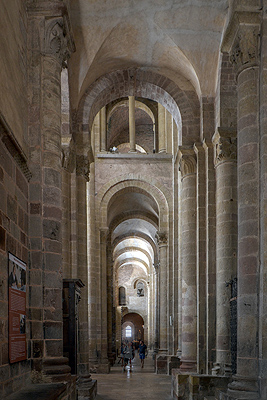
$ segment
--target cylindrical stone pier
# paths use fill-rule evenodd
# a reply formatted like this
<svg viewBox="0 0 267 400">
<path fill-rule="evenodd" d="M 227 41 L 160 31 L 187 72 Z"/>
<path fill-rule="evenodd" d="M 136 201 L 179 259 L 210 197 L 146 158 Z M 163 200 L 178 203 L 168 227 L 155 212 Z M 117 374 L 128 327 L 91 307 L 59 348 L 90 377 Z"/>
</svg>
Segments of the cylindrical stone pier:
<svg viewBox="0 0 267 400">
<path fill-rule="evenodd" d="M 231 132 L 217 132 L 214 136 L 213 141 L 215 148 L 216 188 L 216 287 L 216 362 L 212 371 L 213 375 L 220 375 L 231 376 L 231 348 L 230 315 L 231 281 L 236 278 L 237 270 L 237 172 L 236 149 L 236 135 L 229 136 Z"/>
<path fill-rule="evenodd" d="M 257 8 L 250 12 L 250 21 L 248 25 L 245 13 L 236 11 L 233 16 L 226 31 L 223 48 L 231 54 L 231 60 L 236 67 L 237 77 L 238 116 L 237 127 L 237 140 L 238 226 L 237 305 L 238 324 L 237 329 L 238 342 L 237 347 L 237 373 L 228 388 L 228 395 L 232 398 L 259 399 L 259 389 L 258 385 L 259 367 L 259 268 L 260 241 L 259 222 L 260 209 L 259 176 L 259 84 L 259 65 L 258 55 L 260 32 L 260 15 Z"/>
<path fill-rule="evenodd" d="M 168 349 L 167 338 L 167 265 L 168 267 L 167 258 L 167 250 L 168 242 L 166 233 L 158 232 L 157 237 L 159 249 L 159 308 L 160 312 L 159 331 L 159 353 L 167 354 Z"/>
<path fill-rule="evenodd" d="M 192 372 L 196 371 L 197 355 L 197 297 L 196 274 L 196 161 L 193 149 L 181 149 L 179 150 L 180 162 L 180 168 L 182 175 L 182 191 L 181 195 L 182 223 L 181 251 L 182 267 L 182 341 L 181 370 Z"/>
</svg>

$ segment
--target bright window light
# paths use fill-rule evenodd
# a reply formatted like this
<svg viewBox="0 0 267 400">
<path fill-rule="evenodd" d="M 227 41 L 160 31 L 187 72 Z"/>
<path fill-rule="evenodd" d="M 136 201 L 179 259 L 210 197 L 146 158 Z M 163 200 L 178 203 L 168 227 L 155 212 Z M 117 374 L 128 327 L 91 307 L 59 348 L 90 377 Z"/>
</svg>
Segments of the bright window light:
<svg viewBox="0 0 267 400">
<path fill-rule="evenodd" d="M 127 326 L 125 330 L 125 333 L 126 337 L 131 337 L 132 335 L 132 328 L 129 326 Z"/>
</svg>

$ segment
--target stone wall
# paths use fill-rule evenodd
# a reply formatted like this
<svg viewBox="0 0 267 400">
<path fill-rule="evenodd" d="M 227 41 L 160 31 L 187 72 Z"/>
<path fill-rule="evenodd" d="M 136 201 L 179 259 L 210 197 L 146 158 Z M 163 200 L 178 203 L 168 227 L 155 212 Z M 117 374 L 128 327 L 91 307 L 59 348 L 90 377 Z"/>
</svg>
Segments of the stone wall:
<svg viewBox="0 0 267 400">
<path fill-rule="evenodd" d="M 27 25 L 25 7 L 25 2 L 17 0 L 10 2 L 1 2 L 0 7 L 1 22 L 0 31 L 1 40 L 0 43 L 0 71 L 1 69 L 0 80 L 1 91 L 0 102 L 0 109 L 13 132 L 25 152 L 26 150 L 26 140 L 25 140 L 27 129 L 27 98 L 27 57 L 26 53 L 27 35 Z"/>
<path fill-rule="evenodd" d="M 9 364 L 8 347 L 8 252 L 10 252 L 28 265 L 28 220 L 29 216 L 28 201 L 28 180 L 30 177 L 29 170 L 20 150 L 15 144 L 0 120 L 0 317 L 1 321 L 0 332 L 0 397 L 5 399 L 5 396 L 21 387 L 29 378 L 31 368 L 30 365 L 30 359 L 34 350 L 30 345 L 29 339 L 30 337 L 29 333 L 32 327 L 26 321 L 28 360 Z M 27 316 L 29 311 L 27 297 Z M 29 280 L 29 273 L 26 279 Z"/>
</svg>

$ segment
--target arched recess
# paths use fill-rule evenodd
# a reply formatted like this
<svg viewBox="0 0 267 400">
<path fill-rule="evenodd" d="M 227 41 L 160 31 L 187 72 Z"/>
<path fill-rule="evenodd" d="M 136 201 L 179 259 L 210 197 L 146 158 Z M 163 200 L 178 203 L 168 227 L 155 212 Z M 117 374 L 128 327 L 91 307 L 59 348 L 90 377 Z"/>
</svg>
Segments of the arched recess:
<svg viewBox="0 0 267 400">
<path fill-rule="evenodd" d="M 140 101 L 136 100 L 135 103 L 135 108 L 138 108 L 146 112 L 153 122 L 154 124 L 155 122 L 155 117 L 153 112 L 148 105 L 147 105 Z M 122 99 L 124 100 L 120 100 L 113 105 L 111 107 L 107 114 L 107 120 L 111 117 L 114 112 L 120 107 L 125 106 L 129 106 L 129 100 L 127 99 Z"/>
<path fill-rule="evenodd" d="M 179 144 L 191 144 L 199 140 L 200 132 L 200 104 L 199 99 L 194 89 L 190 90 L 183 90 L 168 78 L 149 70 L 145 68 L 130 68 L 132 69 L 114 71 L 103 76 L 93 83 L 86 91 L 79 103 L 77 114 L 78 131 L 83 134 L 90 136 L 91 128 L 95 117 L 99 110 L 114 100 L 132 95 L 137 97 L 150 99 L 160 103 L 168 110 L 174 119 L 178 128 Z"/>
<path fill-rule="evenodd" d="M 128 324 L 134 327 L 135 337 L 133 337 L 133 340 L 137 342 L 141 339 L 142 340 L 144 340 L 144 326 L 145 322 L 143 316 L 142 317 L 139 313 L 133 312 L 131 313 L 126 313 L 123 315 L 122 324 L 122 328 L 126 327 L 127 325 Z"/>
<path fill-rule="evenodd" d="M 172 203 L 171 195 L 164 186 L 151 177 L 142 176 L 142 178 L 137 174 L 127 174 L 129 175 L 117 177 L 102 187 L 98 193 L 96 199 L 96 206 L 99 211 L 98 216 L 99 219 L 98 224 L 99 227 L 104 227 L 108 226 L 108 206 L 113 196 L 123 191 L 131 189 L 136 190 L 140 189 L 153 198 L 157 204 L 159 212 L 159 229 L 161 230 L 168 231 L 168 215 L 169 207 Z"/>
</svg>

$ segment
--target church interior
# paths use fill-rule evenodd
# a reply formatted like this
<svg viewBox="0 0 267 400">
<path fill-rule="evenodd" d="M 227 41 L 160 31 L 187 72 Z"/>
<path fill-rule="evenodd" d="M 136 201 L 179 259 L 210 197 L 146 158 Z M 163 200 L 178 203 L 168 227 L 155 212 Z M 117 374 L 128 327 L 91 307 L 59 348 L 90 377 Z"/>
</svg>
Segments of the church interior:
<svg viewBox="0 0 267 400">
<path fill-rule="evenodd" d="M 267 0 L 0 0 L 0 383 L 0 399 L 21 399 L 20 392 L 36 394 L 36 399 L 88 400 L 96 398 L 97 384 L 94 375 L 108 374 L 120 355 L 122 341 L 145 342 L 156 376 L 171 376 L 171 392 L 165 394 L 177 400 L 267 400 L 267 165 Z M 48 397 L 38 397 L 42 391 Z"/>
</svg>

